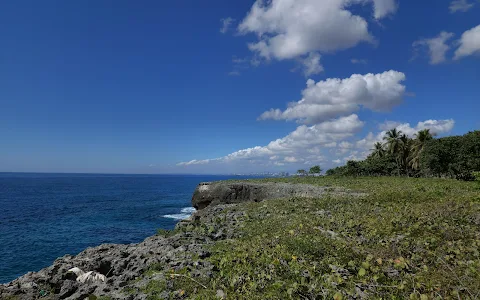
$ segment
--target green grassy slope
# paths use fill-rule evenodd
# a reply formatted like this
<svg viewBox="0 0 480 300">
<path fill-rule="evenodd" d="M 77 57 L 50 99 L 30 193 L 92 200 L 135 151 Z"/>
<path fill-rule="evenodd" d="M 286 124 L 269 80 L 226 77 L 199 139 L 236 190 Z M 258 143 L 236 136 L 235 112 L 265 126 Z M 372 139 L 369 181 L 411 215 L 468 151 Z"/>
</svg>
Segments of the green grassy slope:
<svg viewBox="0 0 480 300">
<path fill-rule="evenodd" d="M 182 292 L 179 297 L 197 299 L 216 299 L 217 290 L 222 290 L 228 299 L 344 299 L 355 298 L 382 299 L 480 299 L 480 184 L 476 182 L 461 182 L 452 180 L 399 178 L 307 178 L 272 179 L 259 180 L 317 184 L 323 186 L 336 186 L 369 193 L 361 197 L 341 197 L 332 195 L 317 199 L 303 199 L 299 198 L 243 204 L 235 208 L 245 212 L 239 238 L 217 242 L 211 250 L 212 255 L 208 258 L 216 267 L 210 280 L 202 282 L 203 287 L 186 277 L 171 279 Z"/>
</svg>

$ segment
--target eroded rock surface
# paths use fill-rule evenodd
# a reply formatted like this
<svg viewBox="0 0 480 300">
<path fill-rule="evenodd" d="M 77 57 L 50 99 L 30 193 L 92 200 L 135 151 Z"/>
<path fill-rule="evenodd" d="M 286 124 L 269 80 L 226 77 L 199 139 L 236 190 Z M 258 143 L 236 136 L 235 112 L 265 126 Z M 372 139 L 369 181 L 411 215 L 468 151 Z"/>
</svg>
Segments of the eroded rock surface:
<svg viewBox="0 0 480 300">
<path fill-rule="evenodd" d="M 206 279 L 211 277 L 213 266 L 206 259 L 210 254 L 206 246 L 210 245 L 219 240 L 234 238 L 236 233 L 237 220 L 243 216 L 241 209 L 231 211 L 232 205 L 221 205 L 197 212 L 188 220 L 180 222 L 172 236 L 155 235 L 146 239 L 142 243 L 125 245 L 121 244 L 104 244 L 97 247 L 89 248 L 75 256 L 67 255 L 57 259 L 52 265 L 37 272 L 31 272 L 9 283 L 0 285 L 0 299 L 83 299 L 87 298 L 91 295 L 98 297 L 107 296 L 113 299 L 146 299 L 144 289 L 148 282 L 153 279 L 160 280 L 164 275 L 168 277 L 168 272 L 187 269 L 194 277 Z M 108 277 L 106 282 L 80 283 L 75 280 L 75 275 L 67 272 L 72 267 L 78 267 L 83 270 L 95 271 Z M 213 219 L 225 213 L 223 226 Z M 145 272 L 152 268 L 154 265 L 156 272 L 149 276 L 145 276 Z M 164 297 L 167 300 L 174 291 L 169 291 L 167 286 Z"/>
<path fill-rule="evenodd" d="M 151 280 L 161 280 L 173 271 L 187 270 L 192 277 L 205 281 L 212 277 L 215 268 L 207 259 L 210 255 L 208 247 L 217 241 L 238 238 L 241 231 L 237 228 L 242 225 L 242 221 L 245 215 L 239 202 L 258 201 L 295 196 L 304 197 L 318 197 L 327 192 L 340 194 L 349 193 L 345 190 L 299 184 L 273 183 L 264 183 L 260 184 L 247 182 L 238 183 L 226 182 L 202 183 L 196 189 L 191 202 L 199 210 L 188 220 L 180 222 L 173 233 L 152 236 L 137 244 L 104 244 L 97 247 L 89 248 L 75 256 L 67 255 L 57 259 L 52 265 L 37 272 L 31 272 L 6 284 L 0 284 L 0 299 L 29 299 L 85 299 L 92 295 L 98 297 L 107 296 L 111 299 L 147 299 L 145 288 Z M 106 282 L 95 282 L 83 283 L 77 282 L 75 276 L 67 271 L 75 266 L 86 271 L 94 271 L 107 277 Z M 157 295 L 159 299 L 169 299 L 178 292 L 166 285 L 162 295 Z M 155 272 L 147 272 L 154 267 Z"/>
<path fill-rule="evenodd" d="M 347 190 L 338 188 L 316 186 L 305 184 L 277 183 L 259 183 L 243 181 L 244 182 L 219 181 L 221 182 L 203 182 L 198 185 L 192 197 L 192 205 L 198 210 L 204 209 L 205 207 L 214 205 L 247 202 L 252 201 L 257 202 L 265 200 L 293 197 L 303 197 L 310 198 L 319 197 L 327 192 L 339 194 L 352 193 Z"/>
</svg>

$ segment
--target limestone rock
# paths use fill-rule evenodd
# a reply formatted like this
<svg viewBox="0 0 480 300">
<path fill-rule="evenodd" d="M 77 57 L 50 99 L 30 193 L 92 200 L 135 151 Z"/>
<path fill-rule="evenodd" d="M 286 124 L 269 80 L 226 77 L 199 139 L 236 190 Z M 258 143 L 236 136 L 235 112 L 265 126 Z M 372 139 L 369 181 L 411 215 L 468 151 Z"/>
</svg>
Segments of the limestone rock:
<svg viewBox="0 0 480 300">
<path fill-rule="evenodd" d="M 318 197 L 326 193 L 344 194 L 346 193 L 353 194 L 344 189 L 317 186 L 305 184 L 277 183 L 273 182 L 269 183 L 257 183 L 245 181 L 239 182 L 223 181 L 217 182 L 203 182 L 198 185 L 192 197 L 192 206 L 199 210 L 203 209 L 208 206 L 212 206 L 222 204 L 226 204 L 246 202 L 257 202 L 272 199 L 276 199 L 292 197 L 302 197 L 311 198 Z"/>
</svg>

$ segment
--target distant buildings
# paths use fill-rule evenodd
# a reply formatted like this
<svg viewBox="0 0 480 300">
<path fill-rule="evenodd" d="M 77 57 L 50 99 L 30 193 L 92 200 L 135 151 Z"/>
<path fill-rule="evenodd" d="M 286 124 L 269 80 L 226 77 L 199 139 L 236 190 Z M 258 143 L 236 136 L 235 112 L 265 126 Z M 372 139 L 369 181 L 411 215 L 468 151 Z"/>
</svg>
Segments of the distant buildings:
<svg viewBox="0 0 480 300">
<path fill-rule="evenodd" d="M 275 177 L 288 177 L 291 175 L 287 172 L 254 172 L 256 173 L 240 174 L 234 174 L 232 175 L 239 176 L 252 176 Z"/>
<path fill-rule="evenodd" d="M 308 173 L 304 172 L 306 173 L 296 173 L 295 176 L 305 177 L 310 176 L 317 177 L 324 176 L 323 174 L 319 173 L 313 173 L 315 174 Z"/>
</svg>

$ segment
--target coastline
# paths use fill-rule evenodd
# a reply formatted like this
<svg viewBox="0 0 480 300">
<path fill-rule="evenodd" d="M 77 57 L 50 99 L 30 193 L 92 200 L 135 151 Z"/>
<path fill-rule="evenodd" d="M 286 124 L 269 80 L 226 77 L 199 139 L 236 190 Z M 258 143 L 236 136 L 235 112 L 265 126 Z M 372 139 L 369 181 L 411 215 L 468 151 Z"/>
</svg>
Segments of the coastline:
<svg viewBox="0 0 480 300">
<path fill-rule="evenodd" d="M 328 177 L 203 183 L 196 188 L 191 205 L 201 208 L 187 220 L 179 222 L 174 231 L 161 231 L 139 243 L 126 245 L 106 244 L 87 249 L 75 257 L 65 256 L 56 260 L 53 265 L 38 272 L 26 274 L 7 285 L 0 285 L 0 298 L 9 300 L 24 299 L 152 299 L 307 299 L 330 298 L 339 299 L 398 298 L 429 299 L 439 295 L 443 298 L 467 298 L 480 293 L 478 268 L 480 264 L 478 249 L 480 245 L 480 204 L 478 196 L 478 182 L 460 182 L 455 180 L 396 177 Z M 88 272 L 93 271 L 94 278 L 86 282 L 83 277 L 67 271 L 74 267 Z M 465 274 L 459 284 L 457 274 Z M 314 190 L 322 193 L 307 193 Z"/>
<path fill-rule="evenodd" d="M 0 250 L 0 283 L 6 283 L 30 271 L 38 271 L 50 265 L 57 258 L 67 254 L 75 255 L 89 247 L 93 247 L 105 243 L 117 243 L 121 244 L 138 243 L 144 239 L 155 234 L 158 228 L 173 230 L 179 218 L 169 218 L 163 216 L 182 214 L 181 210 L 191 206 L 191 195 L 200 181 L 213 181 L 229 179 L 228 177 L 214 175 L 200 176 L 134 176 L 130 175 L 100 176 L 96 174 L 83 174 L 79 177 L 68 174 L 16 174 L 0 175 L 0 204 L 2 211 L 0 218 Z"/>
<path fill-rule="evenodd" d="M 244 211 L 235 209 L 241 202 L 254 202 L 294 196 L 316 197 L 328 192 L 345 192 L 345 189 L 333 190 L 329 188 L 298 184 L 272 183 L 258 184 L 247 180 L 243 181 L 224 181 L 200 183 L 195 190 L 192 197 L 192 206 L 199 209 L 193 212 L 194 208 L 183 208 L 180 214 L 166 215 L 179 221 L 173 231 L 159 230 L 158 234 L 150 237 L 137 244 L 104 244 L 86 249 L 75 256 L 65 255 L 56 259 L 52 265 L 37 272 L 30 272 L 6 284 L 0 284 L 0 297 L 14 296 L 18 299 L 32 299 L 40 294 L 50 295 L 55 299 L 82 299 L 92 295 L 99 297 L 107 296 L 111 299 L 143 299 L 141 288 L 147 279 L 131 284 L 153 266 L 162 265 L 163 273 L 173 269 L 180 270 L 187 268 L 194 270 L 199 278 L 209 278 L 214 267 L 203 259 L 209 256 L 208 247 L 218 241 L 237 237 L 238 220 L 245 216 Z M 69 270 L 76 267 L 86 271 L 93 271 L 106 277 L 105 282 L 95 282 L 88 284 L 79 284 Z M 126 286 L 136 290 L 136 296 L 125 295 L 123 291 Z M 228 216 L 221 223 L 218 222 L 217 216 L 225 212 Z"/>
</svg>

